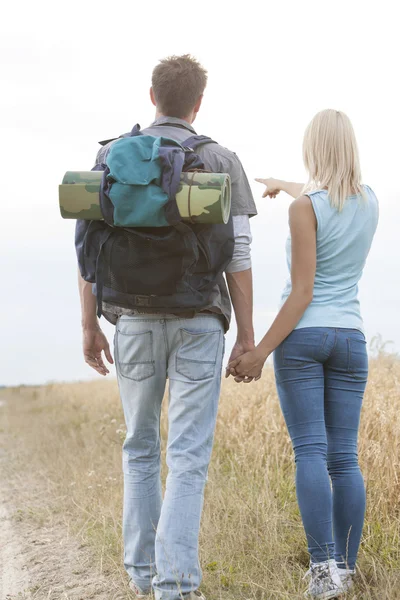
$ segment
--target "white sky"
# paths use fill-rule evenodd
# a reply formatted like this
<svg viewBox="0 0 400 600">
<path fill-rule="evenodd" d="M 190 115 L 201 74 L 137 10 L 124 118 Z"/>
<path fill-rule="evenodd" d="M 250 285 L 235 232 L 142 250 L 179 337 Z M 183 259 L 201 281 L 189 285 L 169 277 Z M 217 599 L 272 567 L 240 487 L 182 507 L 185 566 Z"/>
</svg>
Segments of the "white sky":
<svg viewBox="0 0 400 600">
<path fill-rule="evenodd" d="M 361 286 L 361 300 L 368 338 L 379 332 L 400 350 L 400 255 L 399 251 L 400 195 L 396 177 L 400 166 L 399 71 L 400 50 L 396 2 L 328 1 L 231 2 L 203 0 L 199 3 L 173 2 L 98 1 L 40 2 L 14 2 L 3 9 L 0 29 L 2 157 L 2 211 L 0 245 L 1 305 L 0 384 L 40 383 L 52 380 L 73 380 L 97 377 L 83 362 L 80 344 L 81 333 L 73 238 L 74 222 L 61 220 L 58 209 L 58 186 L 66 170 L 92 168 L 98 141 L 128 131 L 137 121 L 145 128 L 155 115 L 148 96 L 152 69 L 159 59 L 171 54 L 193 53 L 209 71 L 209 83 L 196 126 L 198 133 L 209 135 L 238 153 L 252 182 L 256 176 L 271 176 L 302 181 L 305 176 L 301 156 L 302 133 L 315 112 L 330 107 L 344 110 L 352 118 L 359 144 L 364 181 L 373 187 L 381 204 L 381 222 Z M 262 187 L 254 183 L 253 189 L 260 215 L 252 220 L 256 332 L 259 340 L 272 321 L 287 274 L 284 253 L 289 199 L 283 195 L 274 201 L 261 200 Z M 111 341 L 113 328 L 106 324 L 105 329 Z M 234 327 L 226 347 L 233 344 Z"/>
</svg>

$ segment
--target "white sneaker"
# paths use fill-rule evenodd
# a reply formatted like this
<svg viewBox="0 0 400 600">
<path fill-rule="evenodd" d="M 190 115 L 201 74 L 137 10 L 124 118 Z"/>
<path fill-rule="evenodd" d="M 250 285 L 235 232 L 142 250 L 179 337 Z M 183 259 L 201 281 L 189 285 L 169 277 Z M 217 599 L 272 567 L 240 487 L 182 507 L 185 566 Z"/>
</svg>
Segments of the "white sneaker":
<svg viewBox="0 0 400 600">
<path fill-rule="evenodd" d="M 319 563 L 311 563 L 310 569 L 306 575 L 310 575 L 311 577 L 307 596 L 317 600 L 328 600 L 339 597 L 345 590 L 341 580 L 338 568 L 334 559 Z"/>
<path fill-rule="evenodd" d="M 152 592 L 146 593 L 141 590 L 132 579 L 129 582 L 129 587 L 130 589 L 134 594 L 136 598 L 146 599 L 150 599 L 151 597 Z"/>
<path fill-rule="evenodd" d="M 350 590 L 354 586 L 354 582 L 355 570 L 349 569 L 338 568 L 339 575 L 344 589 L 346 592 Z"/>
</svg>

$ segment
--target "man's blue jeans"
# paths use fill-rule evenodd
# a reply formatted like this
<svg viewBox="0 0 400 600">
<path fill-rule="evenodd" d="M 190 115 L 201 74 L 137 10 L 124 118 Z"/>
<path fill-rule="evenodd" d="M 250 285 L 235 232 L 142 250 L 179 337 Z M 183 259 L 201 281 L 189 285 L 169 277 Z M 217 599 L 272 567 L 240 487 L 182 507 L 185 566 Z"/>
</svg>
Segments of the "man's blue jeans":
<svg viewBox="0 0 400 600">
<path fill-rule="evenodd" d="M 314 327 L 294 330 L 274 352 L 275 374 L 281 406 L 294 448 L 296 463 L 296 487 L 299 506 L 306 534 L 312 562 L 321 562 L 335 557 L 340 567 L 354 568 L 361 538 L 365 509 L 365 487 L 358 463 L 357 442 L 361 407 L 368 376 L 368 361 L 364 334 L 357 330 Z"/>
<path fill-rule="evenodd" d="M 179 600 L 181 596 L 197 589 L 202 579 L 198 556 L 198 541 L 204 489 L 212 448 L 219 399 L 224 343 L 223 319 L 215 315 L 202 314 L 192 319 L 181 319 L 167 315 L 140 315 L 119 317 L 115 339 L 115 354 L 118 380 L 128 434 L 123 446 L 124 493 L 123 527 L 125 567 L 129 575 L 144 592 L 154 589 L 157 600 Z M 168 376 L 169 390 L 167 463 L 169 469 L 164 500 L 162 496 L 160 473 L 160 412 Z"/>
</svg>

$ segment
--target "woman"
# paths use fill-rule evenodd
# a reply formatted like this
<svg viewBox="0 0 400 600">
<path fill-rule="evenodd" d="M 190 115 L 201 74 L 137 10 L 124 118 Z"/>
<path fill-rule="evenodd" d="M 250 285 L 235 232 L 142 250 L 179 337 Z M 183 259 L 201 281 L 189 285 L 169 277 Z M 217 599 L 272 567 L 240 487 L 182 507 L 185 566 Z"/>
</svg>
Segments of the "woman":
<svg viewBox="0 0 400 600">
<path fill-rule="evenodd" d="M 259 376 L 267 358 L 274 350 L 274 367 L 280 403 L 295 452 L 297 498 L 307 538 L 311 559 L 309 596 L 319 599 L 335 598 L 351 587 L 362 531 L 365 508 L 365 487 L 358 464 L 357 443 L 361 406 L 368 375 L 368 360 L 358 297 L 358 285 L 378 222 L 378 202 L 372 189 L 362 185 L 357 146 L 352 126 L 347 116 L 340 111 L 326 110 L 316 115 L 306 130 L 303 146 L 303 159 L 310 178 L 307 186 L 273 179 L 257 179 L 267 185 L 264 195 L 273 197 L 283 190 L 295 198 L 289 209 L 290 236 L 287 245 L 287 258 L 291 276 L 283 295 L 283 304 L 273 324 L 256 349 L 231 362 L 228 368 L 237 381 L 248 381 Z"/>
</svg>

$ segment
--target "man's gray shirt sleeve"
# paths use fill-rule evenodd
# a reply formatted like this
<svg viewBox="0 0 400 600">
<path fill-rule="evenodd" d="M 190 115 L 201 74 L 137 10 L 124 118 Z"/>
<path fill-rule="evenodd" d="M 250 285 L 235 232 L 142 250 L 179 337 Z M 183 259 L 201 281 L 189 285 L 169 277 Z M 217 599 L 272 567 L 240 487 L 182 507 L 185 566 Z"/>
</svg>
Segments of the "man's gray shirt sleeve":
<svg viewBox="0 0 400 600">
<path fill-rule="evenodd" d="M 207 144 L 199 149 L 199 154 L 207 166 L 207 168 L 213 172 L 226 173 L 230 174 L 231 182 L 232 213 L 233 217 L 242 215 L 253 216 L 257 214 L 257 210 L 249 183 L 245 172 L 240 160 L 235 153 L 223 147 L 216 144 Z"/>
<path fill-rule="evenodd" d="M 249 216 L 253 216 L 257 214 L 257 211 L 252 192 L 244 169 L 238 157 L 234 153 L 229 161 L 229 170 L 226 172 L 230 173 L 231 179 L 232 207 L 232 213 L 233 217 L 246 215 Z"/>
<path fill-rule="evenodd" d="M 221 146 L 213 144 L 209 144 L 202 147 L 199 152 L 210 170 L 215 169 L 216 172 L 222 172 L 229 173 L 231 180 L 231 186 L 232 210 L 235 244 L 234 251 L 232 260 L 226 270 L 227 274 L 251 269 L 251 245 L 252 239 L 250 225 L 250 217 L 257 214 L 257 210 L 248 180 L 242 165 L 236 154 Z"/>
<path fill-rule="evenodd" d="M 249 216 L 247 215 L 242 215 L 238 216 L 233 216 L 233 223 L 235 242 L 234 251 L 231 263 L 229 265 L 226 270 L 227 273 L 233 273 L 247 270 L 251 268 L 251 245 L 252 239 Z"/>
</svg>

